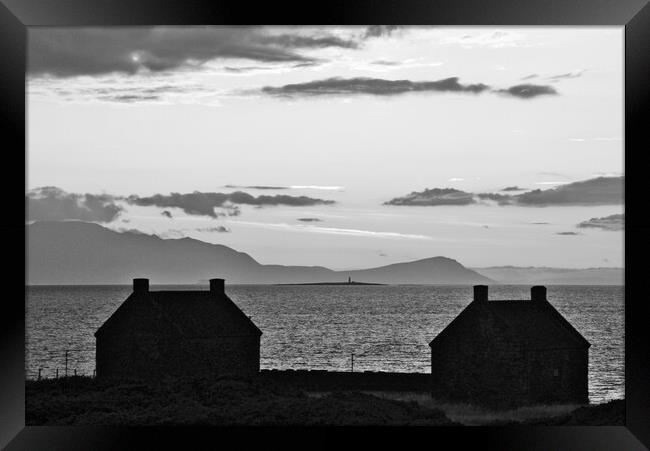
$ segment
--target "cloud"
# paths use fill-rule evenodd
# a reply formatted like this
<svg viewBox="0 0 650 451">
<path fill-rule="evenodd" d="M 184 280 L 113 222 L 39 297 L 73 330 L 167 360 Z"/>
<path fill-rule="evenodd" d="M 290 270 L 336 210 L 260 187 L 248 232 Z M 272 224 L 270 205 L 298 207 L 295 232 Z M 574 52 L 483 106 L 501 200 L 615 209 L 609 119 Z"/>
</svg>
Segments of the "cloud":
<svg viewBox="0 0 650 451">
<path fill-rule="evenodd" d="M 226 185 L 223 187 L 227 188 L 238 189 L 247 189 L 268 190 L 283 190 L 288 189 L 291 187 L 281 186 L 276 186 L 254 185 L 243 186 L 235 185 Z"/>
<path fill-rule="evenodd" d="M 335 201 L 312 198 L 305 196 L 273 195 L 261 195 L 256 197 L 241 191 L 230 193 L 202 192 L 195 191 L 191 193 L 172 193 L 168 195 L 158 194 L 148 197 L 140 197 L 136 195 L 130 196 L 125 200 L 131 204 L 142 206 L 156 206 L 162 208 L 180 208 L 188 215 L 203 215 L 212 217 L 225 216 L 235 216 L 239 214 L 239 209 L 236 204 L 260 206 L 275 206 L 279 205 L 300 206 L 326 205 L 335 203 Z M 224 211 L 218 212 L 214 210 L 221 207 Z"/>
<path fill-rule="evenodd" d="M 322 220 L 318 218 L 308 217 L 304 218 L 299 218 L 296 220 L 303 222 L 321 222 Z"/>
<path fill-rule="evenodd" d="M 390 80 L 386 79 L 365 77 L 346 78 L 338 77 L 324 79 L 279 86 L 264 86 L 259 92 L 271 96 L 291 98 L 302 97 L 358 95 L 392 96 L 417 92 L 450 92 L 478 94 L 488 91 L 522 99 L 529 99 L 546 95 L 558 95 L 557 91 L 551 86 L 546 85 L 524 84 L 516 85 L 506 89 L 494 89 L 483 83 L 465 84 L 459 83 L 459 77 L 453 77 L 432 81 Z"/>
<path fill-rule="evenodd" d="M 522 191 L 525 189 L 517 186 L 509 186 L 501 190 L 503 192 Z"/>
<path fill-rule="evenodd" d="M 364 39 L 384 37 L 389 37 L 398 30 L 404 27 L 397 25 L 371 25 L 366 28 L 364 35 Z"/>
<path fill-rule="evenodd" d="M 173 219 L 172 213 L 167 210 L 161 212 L 161 215 L 170 219 Z"/>
<path fill-rule="evenodd" d="M 435 81 L 390 80 L 383 79 L 362 77 L 348 78 L 335 77 L 315 81 L 285 85 L 277 87 L 262 87 L 261 92 L 268 95 L 284 97 L 296 97 L 331 96 L 351 94 L 366 94 L 384 96 L 397 95 L 412 92 L 460 92 L 478 94 L 490 88 L 485 84 L 474 84 L 464 85 L 458 82 L 459 77 L 452 77 Z"/>
<path fill-rule="evenodd" d="M 527 76 L 521 78 L 522 81 L 527 80 L 528 80 L 538 77 L 538 75 L 536 74 L 531 74 Z"/>
<path fill-rule="evenodd" d="M 476 196 L 481 200 L 489 200 L 498 202 L 501 205 L 506 205 L 512 202 L 512 196 L 495 193 L 480 193 Z"/>
<path fill-rule="evenodd" d="M 386 66 L 400 66 L 402 63 L 398 61 L 384 60 L 376 60 L 369 63 L 373 65 Z"/>
<path fill-rule="evenodd" d="M 251 226 L 269 229 L 298 231 L 308 233 L 324 234 L 331 235 L 341 235 L 361 237 L 399 239 L 426 240 L 433 240 L 431 236 L 415 234 L 407 234 L 395 232 L 385 232 L 357 229 L 336 228 L 332 227 L 325 227 L 303 224 L 269 223 L 255 222 L 237 221 L 237 223 Z"/>
<path fill-rule="evenodd" d="M 588 220 L 582 222 L 577 225 L 578 228 L 592 228 L 599 229 L 605 231 L 620 231 L 624 230 L 624 214 L 614 214 L 609 216 L 597 218 L 591 218 Z"/>
<path fill-rule="evenodd" d="M 130 75 L 140 72 L 158 72 L 198 67 L 213 59 L 241 59 L 264 63 L 318 63 L 317 59 L 301 54 L 298 50 L 320 49 L 330 47 L 353 49 L 359 45 L 356 40 L 347 40 L 323 31 L 277 33 L 273 28 L 229 26 L 163 27 L 54 28 L 40 27 L 30 29 L 28 44 L 28 73 L 33 76 L 71 77 L 85 75 L 94 76 L 115 73 Z"/>
<path fill-rule="evenodd" d="M 586 69 L 579 69 L 581 70 L 576 70 L 571 72 L 554 75 L 547 77 L 548 80 L 555 80 L 568 79 L 581 77 L 586 71 Z"/>
<path fill-rule="evenodd" d="M 343 191 L 346 188 L 342 186 L 332 186 L 310 185 L 303 185 L 281 186 L 255 185 L 248 185 L 244 186 L 238 185 L 225 185 L 224 188 L 239 189 L 246 189 L 269 190 L 286 190 L 291 189 L 302 190 L 306 189 L 313 190 Z"/>
<path fill-rule="evenodd" d="M 569 236 L 575 236 L 580 235 L 579 233 L 570 231 L 566 231 L 568 232 L 556 232 L 556 235 Z"/>
<path fill-rule="evenodd" d="M 76 220 L 96 222 L 110 222 L 117 218 L 123 209 L 115 203 L 115 199 L 109 195 L 79 194 L 69 193 L 57 187 L 50 186 L 31 189 L 25 197 L 28 220 L 39 221 L 55 221 Z"/>
<path fill-rule="evenodd" d="M 258 41 L 264 43 L 282 47 L 283 48 L 321 48 L 336 47 L 350 49 L 356 49 L 360 45 L 358 41 L 349 39 L 344 39 L 328 33 L 322 32 L 313 36 L 296 34 L 262 35 L 258 37 Z"/>
<path fill-rule="evenodd" d="M 497 30 L 495 31 L 487 31 L 482 33 L 470 34 L 466 34 L 459 36 L 450 35 L 444 38 L 440 43 L 443 44 L 450 44 L 459 45 L 464 48 L 470 48 L 485 47 L 492 48 L 515 47 L 528 47 L 536 45 L 528 40 L 525 34 L 517 32 Z"/>
<path fill-rule="evenodd" d="M 506 89 L 497 90 L 496 92 L 506 95 L 523 99 L 529 99 L 545 95 L 558 95 L 558 92 L 551 86 L 546 85 L 524 84 L 519 84 Z"/>
<path fill-rule="evenodd" d="M 194 230 L 201 232 L 209 232 L 224 233 L 228 233 L 232 231 L 228 228 L 224 226 L 215 226 L 213 227 L 209 227 L 197 228 Z"/>
<path fill-rule="evenodd" d="M 289 188 L 294 189 L 307 189 L 316 190 L 341 191 L 345 190 L 345 186 L 330 186 L 310 185 L 294 185 L 289 187 Z"/>
<path fill-rule="evenodd" d="M 451 205 L 468 205 L 476 202 L 472 194 L 452 188 L 435 188 L 433 189 L 426 189 L 421 192 L 413 192 L 405 196 L 392 199 L 384 203 L 384 205 L 415 206 L 428 206 Z"/>
<path fill-rule="evenodd" d="M 538 189 L 515 195 L 495 193 L 470 193 L 450 188 L 440 189 L 426 189 L 421 192 L 413 192 L 403 197 L 395 198 L 383 204 L 387 205 L 426 206 L 449 205 L 470 205 L 476 203 L 476 199 L 484 201 L 494 201 L 501 205 L 536 206 L 547 206 L 610 205 L 623 204 L 624 177 L 619 177 L 599 177 L 582 181 L 564 184 L 560 186 L 544 190 Z"/>
<path fill-rule="evenodd" d="M 603 205 L 622 204 L 623 200 L 624 181 L 624 177 L 599 177 L 587 180 L 562 185 L 558 187 L 546 190 L 534 190 L 515 196 L 516 203 L 522 205 L 535 205 L 539 206 L 556 205 Z"/>
</svg>

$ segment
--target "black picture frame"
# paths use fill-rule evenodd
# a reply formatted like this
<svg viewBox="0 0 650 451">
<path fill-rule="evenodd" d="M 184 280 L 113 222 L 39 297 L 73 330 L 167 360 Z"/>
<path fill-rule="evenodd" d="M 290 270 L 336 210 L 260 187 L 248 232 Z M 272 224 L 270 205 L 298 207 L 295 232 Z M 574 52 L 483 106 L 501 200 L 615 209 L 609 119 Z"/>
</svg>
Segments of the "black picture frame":
<svg viewBox="0 0 650 451">
<path fill-rule="evenodd" d="M 23 165 L 24 187 L 28 176 L 26 172 L 25 81 L 27 28 L 36 26 L 230 24 L 335 24 L 492 25 L 501 26 L 518 25 L 625 26 L 625 333 L 625 371 L 626 417 L 625 426 L 582 427 L 578 426 L 548 427 L 382 428 L 345 429 L 359 434 L 366 442 L 394 442 L 404 446 L 405 440 L 418 439 L 440 448 L 474 446 L 486 449 L 579 450 L 638 450 L 650 448 L 650 340 L 645 282 L 647 269 L 643 263 L 649 252 L 650 219 L 645 219 L 647 155 L 647 125 L 650 73 L 650 7 L 647 0 L 461 0 L 343 1 L 289 3 L 200 0 L 157 0 L 135 1 L 85 0 L 0 0 L 0 108 L 5 165 L 3 187 L 10 204 L 6 211 L 16 211 L 24 207 L 16 191 L 21 175 L 18 166 Z M 238 446 L 243 448 L 250 439 L 268 439 L 266 446 L 296 444 L 341 446 L 340 429 L 302 429 L 266 428 L 244 433 L 241 429 L 207 428 L 25 427 L 24 403 L 25 375 L 24 355 L 25 314 L 18 283 L 25 268 L 16 263 L 25 260 L 25 247 L 15 245 L 5 259 L 7 276 L 0 314 L 0 446 L 10 450 L 64 449 L 69 450 L 130 449 L 153 449 L 164 446 L 188 449 L 225 447 L 225 435 L 238 439 Z M 25 225 L 13 220 L 2 226 L 4 239 L 15 244 Z"/>
</svg>

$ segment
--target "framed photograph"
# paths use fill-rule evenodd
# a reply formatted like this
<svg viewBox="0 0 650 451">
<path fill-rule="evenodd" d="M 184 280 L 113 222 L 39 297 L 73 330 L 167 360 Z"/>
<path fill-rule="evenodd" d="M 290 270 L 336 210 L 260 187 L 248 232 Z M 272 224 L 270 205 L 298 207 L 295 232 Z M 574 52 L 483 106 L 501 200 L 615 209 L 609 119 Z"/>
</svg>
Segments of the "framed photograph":
<svg viewBox="0 0 650 451">
<path fill-rule="evenodd" d="M 14 192 L 24 173 L 24 244 L 8 262 L 24 260 L 24 303 L 18 300 L 18 264 L 9 265 L 12 291 L 3 308 L 0 445 L 9 449 L 137 449 L 164 446 L 198 448 L 228 436 L 242 440 L 339 443 L 338 432 L 357 433 L 372 441 L 430 438 L 492 449 L 649 449 L 650 372 L 643 259 L 647 254 L 645 123 L 649 96 L 650 8 L 646 1 L 480 2 L 331 2 L 309 10 L 289 5 L 254 5 L 201 1 L 184 2 L 34 1 L 4 0 L 0 7 L 1 89 L 7 163 L 6 192 Z"/>
</svg>

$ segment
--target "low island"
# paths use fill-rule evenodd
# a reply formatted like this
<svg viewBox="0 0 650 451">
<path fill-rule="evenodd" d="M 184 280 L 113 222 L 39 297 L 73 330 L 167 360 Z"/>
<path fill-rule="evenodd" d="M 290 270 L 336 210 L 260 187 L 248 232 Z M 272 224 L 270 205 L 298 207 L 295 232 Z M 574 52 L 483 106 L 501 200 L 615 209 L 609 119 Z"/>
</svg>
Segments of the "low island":
<svg viewBox="0 0 650 451">
<path fill-rule="evenodd" d="M 359 282 L 353 281 L 349 277 L 347 282 L 319 282 L 297 283 L 292 283 L 276 284 L 279 285 L 385 285 L 387 284 L 377 283 Z"/>
</svg>

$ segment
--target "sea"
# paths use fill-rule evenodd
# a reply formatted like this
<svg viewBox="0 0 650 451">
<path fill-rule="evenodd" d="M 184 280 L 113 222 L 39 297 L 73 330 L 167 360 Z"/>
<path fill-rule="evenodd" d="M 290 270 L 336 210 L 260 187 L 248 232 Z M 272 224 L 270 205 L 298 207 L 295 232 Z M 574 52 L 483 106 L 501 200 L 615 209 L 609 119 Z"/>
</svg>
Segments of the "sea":
<svg viewBox="0 0 650 451">
<path fill-rule="evenodd" d="M 355 371 L 430 372 L 430 354 L 428 343 L 468 305 L 473 295 L 471 286 L 391 285 L 345 286 L 226 285 L 227 294 L 256 324 L 263 332 L 261 339 L 261 369 L 312 369 L 346 371 Z M 66 374 L 93 375 L 95 370 L 94 332 L 117 308 L 131 292 L 131 286 L 32 286 L 26 288 L 26 378 L 32 379 L 60 377 Z M 591 404 L 624 398 L 624 286 L 547 286 L 549 302 L 592 344 L 589 353 L 589 395 Z M 530 286 L 490 285 L 490 299 L 530 299 Z M 154 286 L 150 289 L 180 290 L 208 288 L 199 286 Z"/>
</svg>

